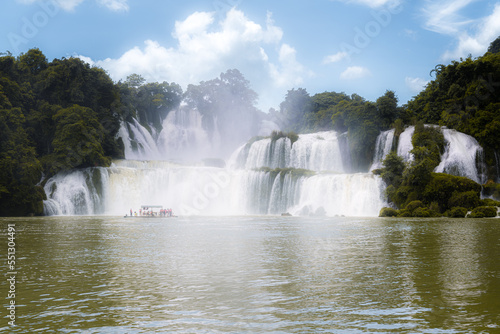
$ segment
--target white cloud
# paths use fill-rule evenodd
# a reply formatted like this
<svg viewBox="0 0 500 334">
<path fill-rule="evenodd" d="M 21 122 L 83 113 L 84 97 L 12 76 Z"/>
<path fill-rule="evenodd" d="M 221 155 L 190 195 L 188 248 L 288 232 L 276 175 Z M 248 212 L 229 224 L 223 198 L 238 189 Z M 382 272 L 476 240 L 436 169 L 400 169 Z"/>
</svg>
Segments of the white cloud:
<svg viewBox="0 0 500 334">
<path fill-rule="evenodd" d="M 128 0 L 96 0 L 99 4 L 111 10 L 116 11 L 128 11 L 129 8 L 128 4 Z M 50 0 L 48 1 L 57 5 L 61 8 L 66 11 L 74 11 L 76 7 L 86 0 Z M 18 2 L 26 4 L 31 4 L 36 2 L 47 1 L 45 0 L 17 0 Z"/>
<path fill-rule="evenodd" d="M 376 8 L 384 6 L 391 7 L 396 7 L 400 5 L 401 1 L 402 0 L 337 0 L 335 1 L 340 1 L 350 3 L 358 4 L 367 6 L 372 8 Z"/>
<path fill-rule="evenodd" d="M 113 11 L 129 11 L 128 0 L 98 0 L 98 3 L 103 6 L 104 6 Z"/>
<path fill-rule="evenodd" d="M 252 87 L 260 96 L 260 101 L 271 101 L 279 103 L 283 96 L 282 89 L 290 89 L 302 83 L 304 79 L 314 75 L 297 60 L 295 48 L 281 42 L 283 31 L 275 25 L 269 12 L 265 26 L 250 20 L 240 10 L 230 9 L 220 23 L 215 21 L 215 13 L 203 12 L 195 12 L 182 21 L 177 21 L 172 35 L 177 41 L 177 45 L 170 47 L 160 45 L 157 41 L 147 40 L 143 47 L 134 47 L 116 59 L 94 60 L 95 65 L 104 68 L 115 81 L 122 80 L 132 73 L 139 73 L 149 81 L 162 81 L 175 82 L 186 88 L 188 84 L 197 84 L 201 81 L 212 79 L 229 69 L 238 68 L 250 82 Z M 265 108 L 272 105 L 259 106 Z"/>
<path fill-rule="evenodd" d="M 340 78 L 344 80 L 353 80 L 363 78 L 368 76 L 372 73 L 366 68 L 358 66 L 352 66 L 350 67 L 349 67 L 344 71 L 340 74 Z"/>
<path fill-rule="evenodd" d="M 328 64 L 338 62 L 348 57 L 348 54 L 349 53 L 340 51 L 340 52 L 337 53 L 332 55 L 326 56 L 323 61 L 323 64 Z"/>
<path fill-rule="evenodd" d="M 475 55 L 481 55 L 486 52 L 489 45 L 494 40 L 500 35 L 500 4 L 496 4 L 492 14 L 486 17 L 481 19 L 475 32 L 470 33 L 466 31 L 462 32 L 458 37 L 458 45 L 454 50 L 448 51 L 443 55 L 443 59 L 447 60 L 452 59 L 457 59 L 461 57 L 466 57 L 470 54 Z"/>
<path fill-rule="evenodd" d="M 428 2 L 426 7 L 423 10 L 426 20 L 425 24 L 425 28 L 432 31 L 443 34 L 455 34 L 462 30 L 466 26 L 470 24 L 472 20 L 460 15 L 459 12 L 476 0 L 445 0 L 447 1 Z"/>
<path fill-rule="evenodd" d="M 418 93 L 423 90 L 428 83 L 430 81 L 426 81 L 425 79 L 420 78 L 406 77 L 405 79 L 405 83 L 406 85 L 412 92 L 417 93 Z"/>
<path fill-rule="evenodd" d="M 424 26 L 427 29 L 441 34 L 448 35 L 456 40 L 456 47 L 452 50 L 447 50 L 442 56 L 443 60 L 458 59 L 462 57 L 466 57 L 470 54 L 477 56 L 482 55 L 487 49 L 489 45 L 500 33 L 500 3 L 496 4 L 491 14 L 487 16 L 476 18 L 471 18 L 464 15 L 466 13 L 467 7 L 478 0 L 448 0 L 439 2 L 428 2 L 423 11 L 426 20 Z"/>
</svg>

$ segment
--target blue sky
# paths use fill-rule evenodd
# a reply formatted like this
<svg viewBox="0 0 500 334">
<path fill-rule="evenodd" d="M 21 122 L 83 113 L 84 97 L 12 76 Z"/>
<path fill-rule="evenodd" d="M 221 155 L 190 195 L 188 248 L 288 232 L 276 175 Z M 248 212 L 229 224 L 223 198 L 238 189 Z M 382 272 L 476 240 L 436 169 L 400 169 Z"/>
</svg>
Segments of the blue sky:
<svg viewBox="0 0 500 334">
<path fill-rule="evenodd" d="M 429 72 L 438 64 L 447 64 L 470 54 L 474 57 L 482 55 L 493 40 L 500 35 L 500 1 L 470 0 L 441 1 L 415 0 L 187 0 L 180 1 L 126 0 L 7 0 L 0 4 L 0 52 L 10 51 L 16 56 L 34 47 L 40 48 L 49 59 L 77 56 L 94 65 L 104 68 L 116 82 L 132 73 L 139 73 L 149 81 L 165 81 L 179 83 L 185 89 L 188 84 L 212 79 L 228 69 L 237 68 L 243 73 L 259 96 L 258 106 L 265 112 L 271 107 L 277 108 L 289 89 L 303 87 L 311 94 L 329 91 L 356 93 L 373 102 L 388 89 L 395 91 L 402 105 L 416 95 L 431 78 Z"/>
</svg>

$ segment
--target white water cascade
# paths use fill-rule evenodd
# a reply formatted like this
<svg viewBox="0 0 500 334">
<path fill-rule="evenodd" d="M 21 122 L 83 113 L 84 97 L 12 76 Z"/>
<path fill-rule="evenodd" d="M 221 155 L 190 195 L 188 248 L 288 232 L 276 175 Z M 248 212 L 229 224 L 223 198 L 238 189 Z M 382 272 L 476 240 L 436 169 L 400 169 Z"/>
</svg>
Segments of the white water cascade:
<svg viewBox="0 0 500 334">
<path fill-rule="evenodd" d="M 111 215 L 124 215 L 144 205 L 160 205 L 173 208 L 176 213 L 182 215 L 221 215 L 276 214 L 288 212 L 294 215 L 314 215 L 377 216 L 384 203 L 382 196 L 384 186 L 380 178 L 370 173 L 348 174 L 341 141 L 334 131 L 302 135 L 292 144 L 289 138 L 282 138 L 272 142 L 268 137 L 240 147 L 233 155 L 232 161 L 227 168 L 208 167 L 200 163 L 187 165 L 165 161 L 115 160 L 110 168 L 89 168 L 56 175 L 46 183 L 45 189 L 48 199 L 45 203 L 45 214 L 82 215 L 102 214 Z"/>
<path fill-rule="evenodd" d="M 453 174 L 451 175 L 465 176 L 479 183 L 483 183 L 486 182 L 483 171 L 481 169 L 483 161 L 483 150 L 475 138 L 459 132 L 454 129 L 442 129 L 446 144 L 446 148 L 444 153 L 441 157 L 441 163 L 436 167 L 435 172 Z"/>
<path fill-rule="evenodd" d="M 239 148 L 231 158 L 231 165 L 237 168 L 243 168 L 247 169 L 264 167 L 273 168 L 298 168 L 316 171 L 328 171 L 340 173 L 344 173 L 348 168 L 346 164 L 341 142 L 336 132 L 331 131 L 300 135 L 297 141 L 292 144 L 288 137 L 283 137 L 273 141 L 269 138 L 258 140 L 254 142 L 248 143 Z"/>
<path fill-rule="evenodd" d="M 469 178 L 479 183 L 485 183 L 483 160 L 483 149 L 474 138 L 466 134 L 450 129 L 443 127 L 441 130 L 444 136 L 445 142 L 445 150 L 441 157 L 441 161 L 434 171 L 438 173 L 445 173 Z M 378 137 L 375 151 L 374 160 L 370 170 L 373 170 L 382 167 L 382 161 L 391 150 L 394 144 L 394 129 L 380 133 Z M 400 135 L 396 153 L 403 158 L 405 162 L 411 162 L 414 158 L 410 152 L 413 148 L 412 142 L 412 138 L 414 131 L 414 127 L 410 126 Z"/>
<path fill-rule="evenodd" d="M 395 130 L 391 129 L 383 132 L 378 136 L 376 142 L 374 158 L 370 171 L 384 167 L 383 166 L 383 161 L 388 154 L 389 154 L 392 149 L 394 140 L 394 136 Z"/>
</svg>

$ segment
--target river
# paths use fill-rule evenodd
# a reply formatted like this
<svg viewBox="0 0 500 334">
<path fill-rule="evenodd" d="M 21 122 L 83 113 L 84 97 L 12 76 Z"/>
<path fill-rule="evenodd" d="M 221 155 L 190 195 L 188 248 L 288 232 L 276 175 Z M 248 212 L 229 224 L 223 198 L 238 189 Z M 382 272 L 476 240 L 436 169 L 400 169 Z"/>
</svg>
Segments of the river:
<svg viewBox="0 0 500 334">
<path fill-rule="evenodd" d="M 500 219 L 444 219 L 320 218 L 258 216 L 153 218 L 149 219 L 99 216 L 75 216 L 71 217 L 2 218 L 0 264 L 7 273 L 7 225 L 15 227 L 15 302 L 16 328 L 7 324 L 9 282 L 4 278 L 0 284 L 2 302 L 0 332 L 25 333 L 305 333 L 331 332 L 336 333 L 485 333 L 500 332 Z"/>
</svg>

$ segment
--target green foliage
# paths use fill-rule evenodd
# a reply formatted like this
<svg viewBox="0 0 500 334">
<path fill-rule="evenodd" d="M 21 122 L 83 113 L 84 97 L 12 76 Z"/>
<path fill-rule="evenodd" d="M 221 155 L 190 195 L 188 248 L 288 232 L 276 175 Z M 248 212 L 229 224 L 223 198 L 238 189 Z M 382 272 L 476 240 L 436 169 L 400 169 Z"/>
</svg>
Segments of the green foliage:
<svg viewBox="0 0 500 334">
<path fill-rule="evenodd" d="M 43 213 L 43 207 L 42 202 L 44 198 L 44 193 L 37 185 L 41 177 L 42 170 L 41 165 L 36 156 L 35 150 L 30 144 L 27 133 L 23 128 L 24 118 L 20 108 L 13 108 L 11 109 L 0 109 L 0 198 L 2 205 L 0 205 L 0 216 L 22 216 L 30 214 L 39 215 Z"/>
<path fill-rule="evenodd" d="M 500 36 L 499 36 L 491 43 L 488 49 L 488 52 L 493 53 L 499 53 L 500 51 Z"/>
<path fill-rule="evenodd" d="M 460 131 L 475 137 L 485 150 L 486 160 L 490 166 L 495 164 L 495 152 L 500 152 L 500 138 L 498 134 L 500 130 L 500 55 L 498 48 L 498 37 L 492 44 L 488 53 L 476 59 L 469 58 L 458 61 L 453 61 L 447 66 L 439 65 L 432 71 L 435 75 L 435 80 L 429 83 L 425 89 L 411 101 L 408 102 L 407 109 L 408 113 L 428 124 L 437 124 Z M 490 174 L 497 173 L 493 169 Z"/>
<path fill-rule="evenodd" d="M 342 133 L 347 132 L 352 160 L 354 164 L 353 169 L 360 171 L 367 170 L 372 161 L 376 139 L 381 130 L 386 130 L 394 123 L 403 109 L 397 106 L 398 100 L 393 91 L 388 91 L 375 102 L 370 102 L 355 94 L 349 96 L 344 93 L 328 92 L 320 93 L 310 97 L 305 89 L 300 88 L 289 90 L 284 101 L 280 105 L 280 111 L 270 110 L 271 118 L 285 131 L 306 132 L 313 132 L 323 130 L 334 130 Z"/>
<path fill-rule="evenodd" d="M 449 210 L 445 212 L 445 216 L 452 218 L 465 218 L 466 215 L 468 211 L 466 208 L 462 207 L 454 207 Z"/>
<path fill-rule="evenodd" d="M 463 207 L 470 210 L 480 205 L 480 199 L 477 192 L 473 190 L 469 190 L 471 191 L 467 191 L 461 192 L 455 191 L 450 198 L 448 202 L 448 207 Z"/>
<path fill-rule="evenodd" d="M 115 138 L 121 123 L 122 109 L 118 87 L 102 69 L 92 67 L 78 58 L 58 59 L 49 62 L 39 49 L 32 49 L 16 58 L 9 55 L 0 57 L 0 196 L 2 203 L 0 215 L 17 215 L 42 214 L 45 194 L 39 185 L 43 172 L 47 178 L 59 170 L 90 166 L 107 166 L 111 157 L 123 157 L 123 144 Z"/>
<path fill-rule="evenodd" d="M 421 196 L 423 201 L 428 203 L 435 201 L 439 203 L 441 209 L 445 211 L 455 206 L 468 206 L 479 201 L 481 189 L 481 185 L 465 177 L 460 177 L 442 173 L 432 173 L 430 182 L 426 186 Z"/>
<path fill-rule="evenodd" d="M 497 215 L 497 209 L 496 207 L 486 206 L 481 206 L 473 209 L 471 213 L 466 217 L 471 218 L 489 218 L 496 217 Z"/>
<path fill-rule="evenodd" d="M 483 195 L 487 197 L 491 197 L 495 200 L 500 200 L 500 184 L 494 182 L 490 180 L 484 185 L 483 186 Z"/>
<path fill-rule="evenodd" d="M 389 186 L 398 187 L 401 185 L 403 172 L 406 166 L 402 157 L 398 156 L 396 152 L 390 152 L 385 158 L 383 162 L 384 168 L 374 171 L 375 174 L 380 175 L 384 182 Z"/>
<path fill-rule="evenodd" d="M 398 215 L 398 210 L 392 208 L 386 207 L 384 207 L 380 210 L 379 217 L 397 217 Z"/>
<path fill-rule="evenodd" d="M 292 146 L 293 144 L 293 143 L 297 141 L 299 137 L 296 133 L 292 132 L 284 133 L 286 132 L 280 131 L 272 131 L 271 136 L 271 141 L 274 142 L 281 138 L 285 138 L 285 137 L 290 139 Z"/>
<path fill-rule="evenodd" d="M 500 207 L 500 201 L 495 200 L 488 198 L 484 198 L 486 199 L 481 199 L 479 202 L 479 206 L 495 206 Z"/>
<path fill-rule="evenodd" d="M 287 131 L 299 132 L 304 128 L 306 115 L 310 113 L 312 109 L 312 100 L 308 92 L 302 88 L 289 90 L 287 93 L 284 101 L 280 105 L 279 113 L 275 113 L 275 120 L 280 127 Z"/>
<path fill-rule="evenodd" d="M 202 115 L 202 120 L 204 128 L 208 129 L 209 135 L 215 134 L 215 122 L 217 119 L 218 130 L 223 138 L 229 141 L 240 141 L 243 137 L 245 140 L 258 131 L 263 113 L 257 110 L 255 106 L 257 99 L 257 93 L 250 88 L 250 84 L 238 70 L 233 69 L 220 74 L 219 78 L 208 81 L 204 81 L 197 85 L 189 85 L 183 99 L 189 107 L 197 109 Z"/>
<path fill-rule="evenodd" d="M 405 209 L 410 210 L 408 211 L 412 212 L 418 208 L 422 208 L 425 207 L 422 201 L 418 200 L 416 200 L 411 202 L 406 205 Z"/>
<path fill-rule="evenodd" d="M 283 178 L 288 174 L 294 179 L 302 177 L 308 177 L 316 175 L 316 172 L 306 169 L 288 167 L 290 168 L 278 168 L 272 169 L 268 167 L 263 167 L 256 169 L 256 170 L 270 173 L 273 178 L 279 175 Z"/>
<path fill-rule="evenodd" d="M 416 208 L 412 213 L 412 216 L 415 217 L 433 217 L 434 215 L 434 213 L 428 208 L 422 207 L 418 207 L 420 208 Z"/>
<path fill-rule="evenodd" d="M 54 149 L 53 155 L 55 159 L 51 172 L 54 173 L 60 170 L 78 168 L 101 166 L 108 166 L 111 160 L 105 156 L 101 143 L 104 137 L 104 128 L 99 122 L 96 113 L 91 109 L 75 105 L 71 107 L 59 110 L 57 114 L 53 117 L 54 121 L 57 125 L 52 145 Z"/>
<path fill-rule="evenodd" d="M 120 94 L 120 111 L 125 120 L 131 121 L 133 117 L 137 118 L 141 124 L 147 128 L 151 125 L 159 132 L 162 128 L 162 121 L 171 110 L 178 107 L 182 99 L 182 89 L 178 84 L 165 82 L 161 83 L 145 83 L 145 79 L 136 74 L 128 76 L 126 82 L 117 84 Z"/>
</svg>

